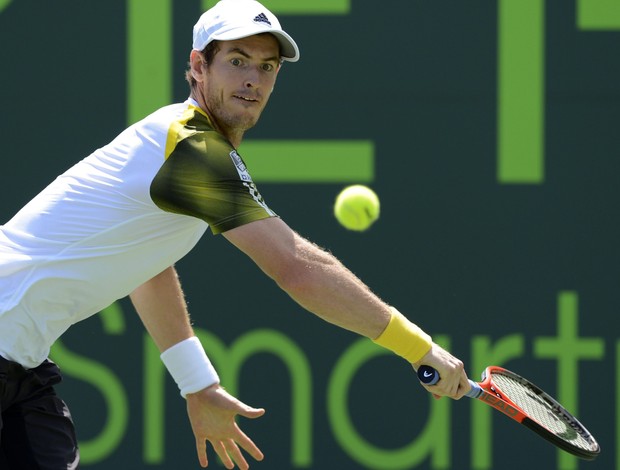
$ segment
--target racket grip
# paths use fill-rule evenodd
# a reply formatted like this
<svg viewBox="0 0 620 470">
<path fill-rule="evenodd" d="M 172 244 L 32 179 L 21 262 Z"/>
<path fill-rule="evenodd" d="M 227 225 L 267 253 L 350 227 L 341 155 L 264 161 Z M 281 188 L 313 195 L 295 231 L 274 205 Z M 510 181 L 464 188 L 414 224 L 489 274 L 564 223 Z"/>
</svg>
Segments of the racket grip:
<svg viewBox="0 0 620 470">
<path fill-rule="evenodd" d="M 417 372 L 418 377 L 421 382 L 426 385 L 434 385 L 440 380 L 440 376 L 438 371 L 432 367 L 425 365 L 421 365 Z"/>
<path fill-rule="evenodd" d="M 438 383 L 440 379 L 439 372 L 431 366 L 421 365 L 417 372 L 418 377 L 421 382 L 426 385 L 434 385 Z M 469 380 L 471 388 L 465 395 L 471 398 L 476 398 L 480 396 L 483 392 L 479 385 L 475 381 Z"/>
</svg>

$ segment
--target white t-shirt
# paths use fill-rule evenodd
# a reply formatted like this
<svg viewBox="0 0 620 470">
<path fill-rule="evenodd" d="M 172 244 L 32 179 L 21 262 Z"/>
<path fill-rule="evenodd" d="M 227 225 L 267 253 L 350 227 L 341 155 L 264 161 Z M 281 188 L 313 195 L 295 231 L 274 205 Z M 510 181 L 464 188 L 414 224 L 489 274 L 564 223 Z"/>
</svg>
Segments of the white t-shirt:
<svg viewBox="0 0 620 470">
<path fill-rule="evenodd" d="M 37 366 L 46 358 L 54 341 L 73 324 L 98 312 L 176 262 L 192 249 L 210 224 L 213 232 L 218 233 L 246 223 L 275 215 L 264 203 L 240 157 L 228 141 L 214 130 L 208 118 L 190 98 L 187 102 L 166 106 L 128 128 L 109 144 L 99 149 L 58 177 L 0 229 L 0 355 L 30 368 Z"/>
</svg>

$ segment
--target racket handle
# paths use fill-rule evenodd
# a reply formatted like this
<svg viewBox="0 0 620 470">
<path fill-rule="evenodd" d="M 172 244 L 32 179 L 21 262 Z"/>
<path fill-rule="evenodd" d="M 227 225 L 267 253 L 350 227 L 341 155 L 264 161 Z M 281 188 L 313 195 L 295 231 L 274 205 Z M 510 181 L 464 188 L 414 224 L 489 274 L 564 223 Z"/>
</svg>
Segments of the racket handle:
<svg viewBox="0 0 620 470">
<path fill-rule="evenodd" d="M 440 376 L 437 370 L 430 366 L 421 365 L 417 372 L 418 377 L 421 382 L 426 385 L 434 385 L 440 380 Z"/>
<path fill-rule="evenodd" d="M 421 365 L 417 372 L 418 377 L 421 382 L 426 385 L 433 385 L 437 384 L 440 379 L 439 372 L 431 366 Z M 479 385 L 475 381 L 469 380 L 471 388 L 465 395 L 471 398 L 476 398 L 480 396 L 483 392 Z"/>
</svg>

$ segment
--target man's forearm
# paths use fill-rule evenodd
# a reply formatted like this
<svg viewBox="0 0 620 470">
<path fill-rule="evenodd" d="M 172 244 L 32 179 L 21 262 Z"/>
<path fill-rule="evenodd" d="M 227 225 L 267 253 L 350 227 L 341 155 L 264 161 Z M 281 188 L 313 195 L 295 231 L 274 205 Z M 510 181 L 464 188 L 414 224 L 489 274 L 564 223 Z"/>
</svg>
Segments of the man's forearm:
<svg viewBox="0 0 620 470">
<path fill-rule="evenodd" d="M 297 272 L 286 279 L 280 281 L 281 287 L 297 302 L 302 306 L 328 322 L 373 339 L 377 337 L 384 331 L 391 317 L 390 307 L 379 298 L 357 277 L 344 266 L 332 255 L 302 239 L 298 250 L 301 258 L 298 264 Z"/>
<path fill-rule="evenodd" d="M 253 259 L 256 264 L 298 303 L 312 313 L 329 322 L 372 339 L 378 337 L 386 327 L 391 317 L 390 308 L 375 295 L 367 286 L 332 255 L 294 232 L 280 219 L 271 218 L 251 223 L 224 233 L 225 237 L 232 243 Z"/>
<path fill-rule="evenodd" d="M 133 304 L 144 325 L 160 351 L 164 351 L 174 345 L 190 337 L 194 334 L 190 323 L 185 300 L 176 271 L 174 267 L 170 267 L 135 289 L 130 295 Z"/>
</svg>

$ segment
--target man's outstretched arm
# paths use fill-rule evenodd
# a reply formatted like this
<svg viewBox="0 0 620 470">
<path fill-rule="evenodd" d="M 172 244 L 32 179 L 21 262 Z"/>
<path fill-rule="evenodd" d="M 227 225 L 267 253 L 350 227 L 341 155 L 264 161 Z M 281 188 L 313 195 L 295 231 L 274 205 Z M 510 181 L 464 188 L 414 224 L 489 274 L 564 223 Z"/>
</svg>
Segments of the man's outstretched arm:
<svg viewBox="0 0 620 470">
<path fill-rule="evenodd" d="M 301 306 L 328 322 L 369 338 L 403 356 L 416 368 L 422 364 L 430 365 L 439 371 L 442 378 L 438 384 L 426 389 L 437 395 L 443 395 L 459 399 L 470 389 L 462 362 L 434 343 L 423 331 L 376 295 L 335 257 L 299 235 L 278 218 L 270 218 L 253 222 L 223 233 L 228 240 L 245 253 L 270 277 Z"/>
</svg>

